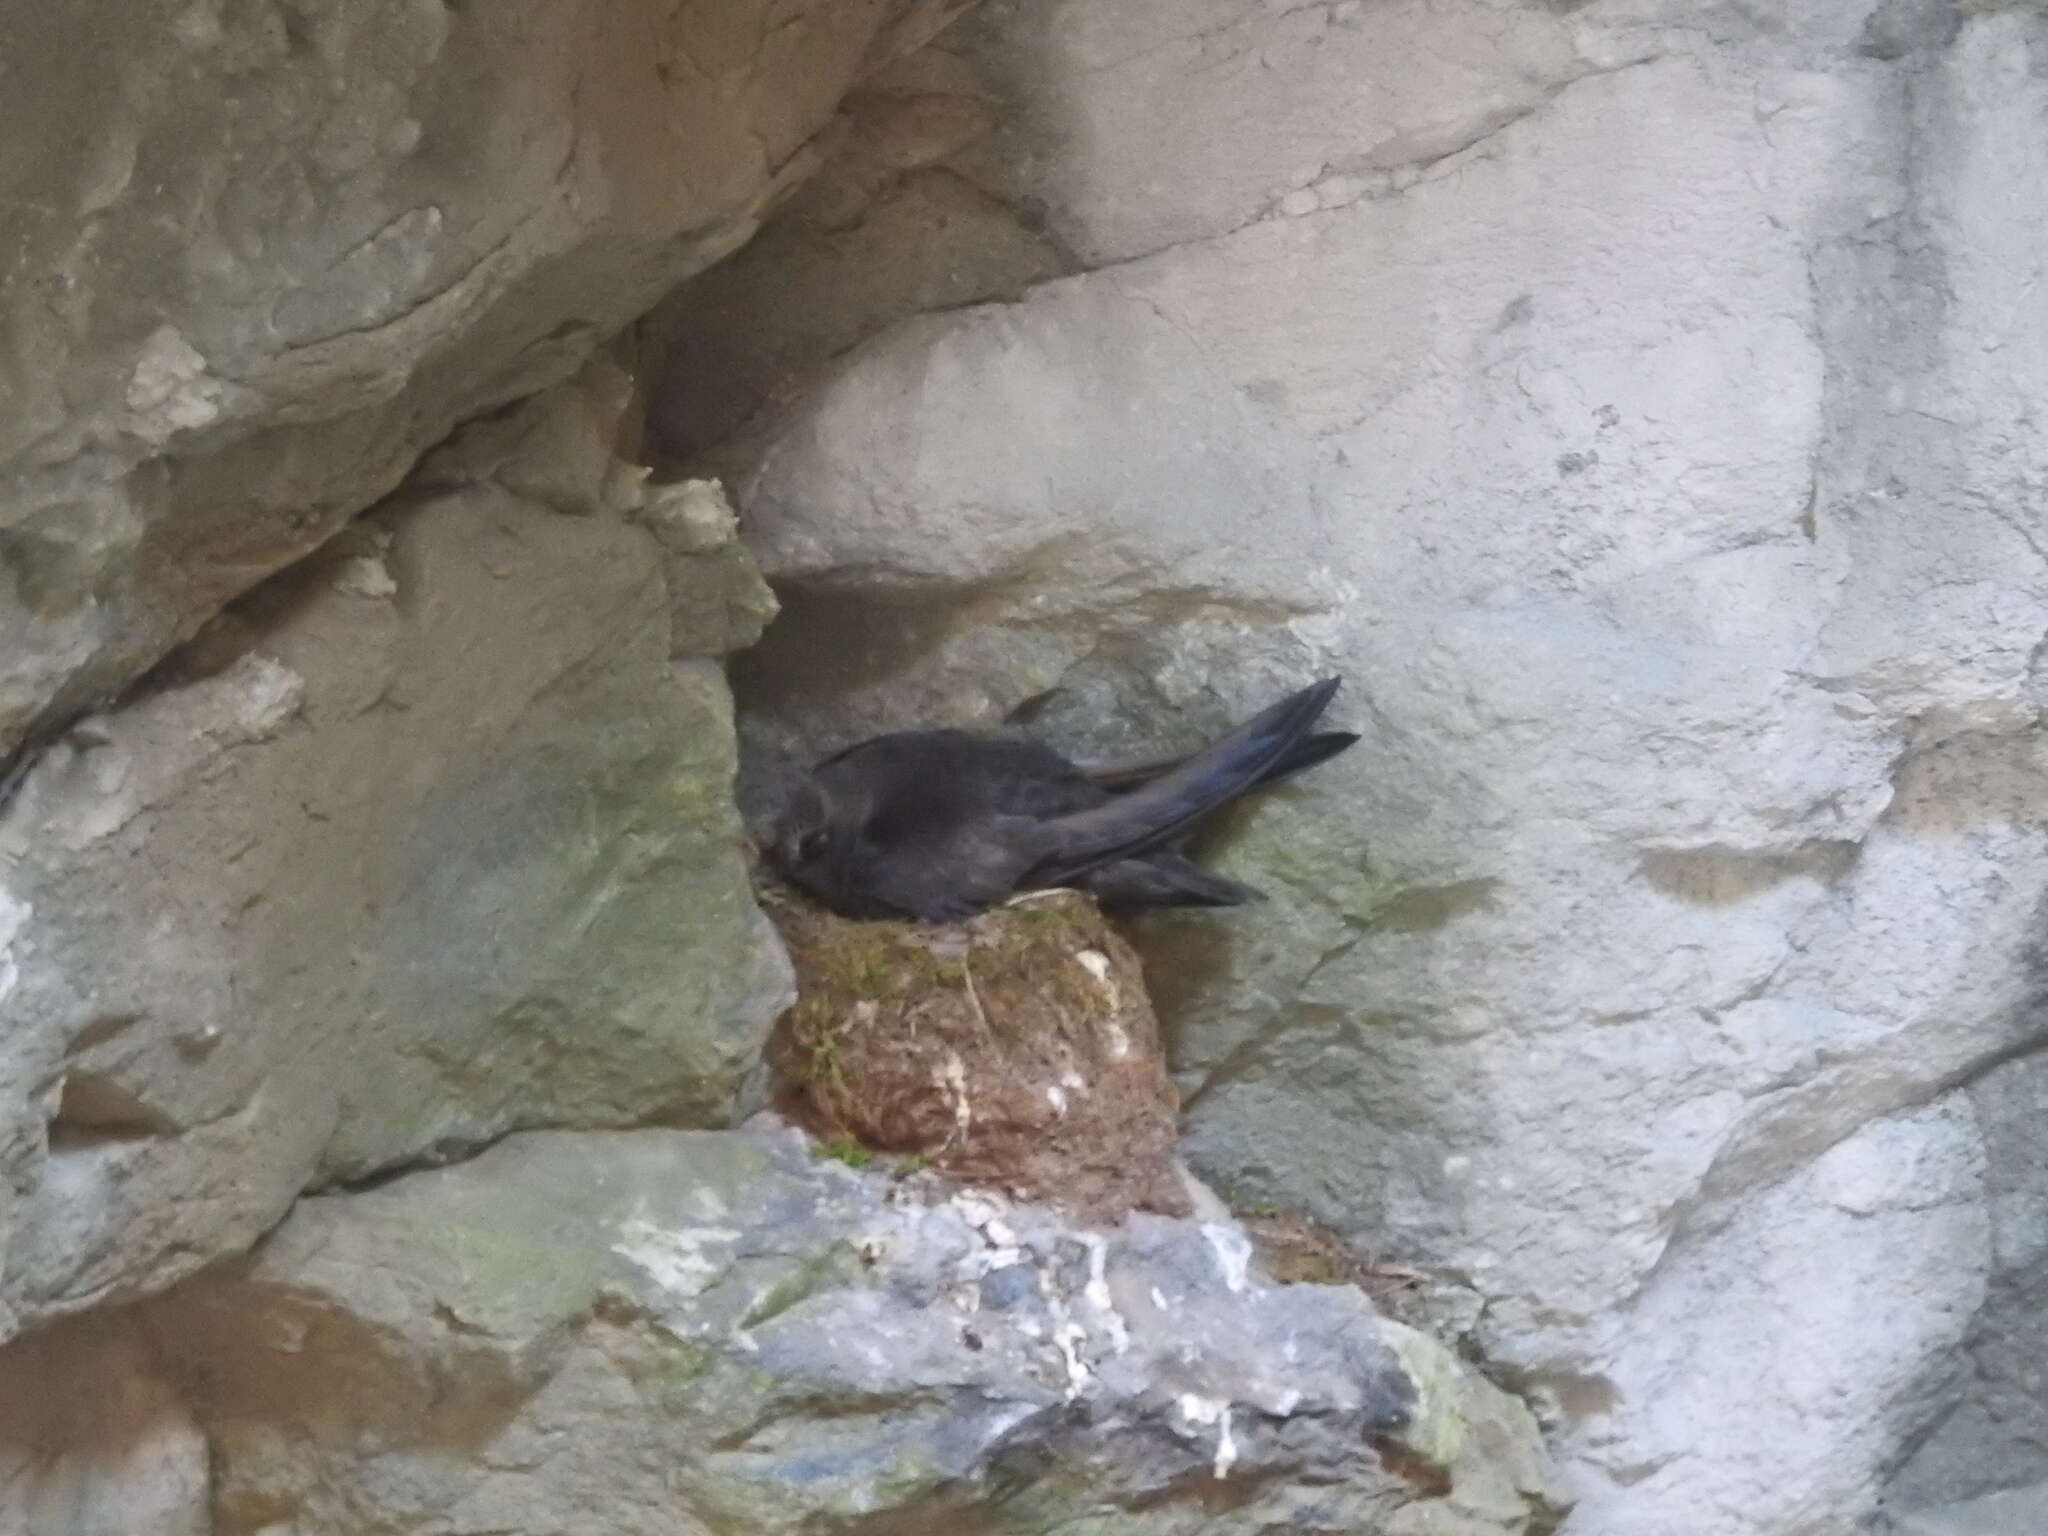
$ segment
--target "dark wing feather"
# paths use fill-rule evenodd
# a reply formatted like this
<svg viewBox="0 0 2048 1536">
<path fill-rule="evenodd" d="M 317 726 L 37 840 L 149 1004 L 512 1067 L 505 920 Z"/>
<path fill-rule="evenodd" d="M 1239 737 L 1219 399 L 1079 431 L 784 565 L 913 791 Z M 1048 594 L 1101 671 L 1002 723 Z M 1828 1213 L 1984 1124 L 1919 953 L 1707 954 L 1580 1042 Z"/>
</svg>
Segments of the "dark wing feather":
<svg viewBox="0 0 2048 1536">
<path fill-rule="evenodd" d="M 876 903 L 895 912 L 930 922 L 955 922 L 1009 898 L 1018 891 L 1027 871 L 1042 860 L 1048 841 L 1045 825 L 1027 817 L 997 816 L 959 825 L 943 834 L 910 838 L 872 856 L 860 880 L 865 894 Z"/>
<path fill-rule="evenodd" d="M 1224 907 L 1262 899 L 1258 890 L 1204 869 L 1182 855 L 1161 849 L 1139 858 L 1121 860 L 1090 871 L 1078 878 L 1078 884 L 1106 906 L 1127 908 L 1173 906 Z"/>
<path fill-rule="evenodd" d="M 953 921 L 1009 897 L 1050 846 L 1043 829 L 1055 818 L 1108 798 L 1061 755 L 1037 743 L 936 730 L 893 733 L 858 744 L 821 764 L 812 777 L 834 806 L 830 869 L 807 885 L 840 910 L 859 916 L 906 915 L 929 921 Z"/>
<path fill-rule="evenodd" d="M 1330 759 L 1356 744 L 1361 737 L 1352 732 L 1315 732 L 1297 741 L 1257 782 L 1258 788 L 1275 785 Z M 1081 768 L 1088 782 L 1115 794 L 1143 787 L 1186 762 L 1191 754 Z"/>
<path fill-rule="evenodd" d="M 1050 839 L 1045 859 L 1027 873 L 1034 885 L 1064 885 L 1093 869 L 1166 846 L 1195 822 L 1258 783 L 1309 731 L 1338 688 L 1338 678 L 1319 682 L 1277 703 L 1143 787 L 1111 798 L 1101 806 L 1060 817 L 1046 824 Z"/>
</svg>

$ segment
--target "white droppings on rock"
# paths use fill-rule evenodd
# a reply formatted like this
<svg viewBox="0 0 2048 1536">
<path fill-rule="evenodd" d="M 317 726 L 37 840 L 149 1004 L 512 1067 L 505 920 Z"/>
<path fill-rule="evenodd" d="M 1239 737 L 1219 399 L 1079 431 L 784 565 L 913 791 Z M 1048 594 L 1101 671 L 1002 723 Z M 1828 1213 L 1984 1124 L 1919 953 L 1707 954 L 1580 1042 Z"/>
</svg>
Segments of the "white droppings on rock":
<svg viewBox="0 0 2048 1536">
<path fill-rule="evenodd" d="M 1252 1248 L 1249 1238 L 1240 1227 L 1218 1223 L 1203 1223 L 1202 1230 L 1215 1253 L 1227 1288 L 1233 1292 L 1243 1291 L 1247 1287 Z"/>
<path fill-rule="evenodd" d="M 1067 1095 L 1063 1087 L 1056 1085 L 1050 1085 L 1045 1090 L 1048 1101 L 1056 1115 L 1064 1116 L 1068 1105 Z"/>
<path fill-rule="evenodd" d="M 664 1289 L 683 1297 L 695 1297 L 724 1267 L 723 1261 L 707 1255 L 707 1247 L 733 1245 L 741 1235 L 739 1229 L 726 1227 L 668 1227 L 637 1214 L 620 1224 L 618 1241 L 611 1245 L 612 1251 L 627 1259 Z"/>
<path fill-rule="evenodd" d="M 30 904 L 15 897 L 4 887 L 0 887 L 0 1002 L 4 1002 L 18 984 L 20 968 L 15 945 L 33 912 Z"/>
<path fill-rule="evenodd" d="M 1206 1398 L 1196 1394 L 1187 1393 L 1180 1396 L 1177 1403 L 1184 1418 L 1191 1426 L 1217 1426 L 1217 1438 L 1212 1464 L 1214 1475 L 1219 1479 L 1226 1478 L 1238 1455 L 1231 1420 L 1231 1405 L 1227 1400 Z"/>
<path fill-rule="evenodd" d="M 1084 1296 L 1100 1317 L 1114 1352 L 1119 1355 L 1125 1354 L 1130 1346 L 1129 1330 L 1113 1299 L 1106 1279 L 1107 1243 L 1099 1233 L 1083 1233 L 1080 1240 L 1089 1248 L 1090 1262 L 1089 1278 L 1084 1289 Z"/>
<path fill-rule="evenodd" d="M 1087 1341 L 1087 1329 L 1070 1317 L 1061 1317 L 1054 1325 L 1053 1338 L 1061 1353 L 1068 1377 L 1068 1382 L 1064 1395 L 1069 1402 L 1081 1396 L 1094 1372 L 1081 1355 L 1081 1346 Z"/>
<path fill-rule="evenodd" d="M 954 1195 L 951 1203 L 969 1225 L 977 1230 L 983 1230 L 1000 1216 L 1002 1208 L 988 1192 L 974 1189 L 965 1189 Z"/>
<path fill-rule="evenodd" d="M 1004 1217 L 1004 1206 L 992 1192 L 968 1188 L 954 1195 L 951 1203 L 968 1225 L 982 1237 L 988 1247 L 969 1255 L 966 1264 L 976 1276 L 1020 1261 L 1023 1255 L 1017 1234 Z"/>
</svg>

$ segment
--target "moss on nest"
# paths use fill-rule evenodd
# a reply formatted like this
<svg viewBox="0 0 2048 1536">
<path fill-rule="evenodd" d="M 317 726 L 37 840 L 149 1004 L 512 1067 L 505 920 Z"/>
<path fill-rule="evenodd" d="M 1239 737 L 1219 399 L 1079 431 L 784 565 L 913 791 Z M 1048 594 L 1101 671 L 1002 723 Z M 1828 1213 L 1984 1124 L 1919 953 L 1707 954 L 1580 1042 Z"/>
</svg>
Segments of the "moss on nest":
<svg viewBox="0 0 2048 1536">
<path fill-rule="evenodd" d="M 781 1109 L 826 1142 L 827 1154 L 853 1163 L 855 1148 L 895 1153 L 1023 1195 L 1061 1203 L 1083 1219 L 1110 1219 L 1135 1206 L 1178 1213 L 1187 1209 L 1174 1148 L 1178 1108 L 1137 959 L 1087 897 L 1066 891 L 1037 894 L 956 925 L 850 921 L 820 912 L 779 891 L 766 902 L 789 945 L 798 975 L 800 999 L 782 1019 L 769 1050 Z"/>
</svg>

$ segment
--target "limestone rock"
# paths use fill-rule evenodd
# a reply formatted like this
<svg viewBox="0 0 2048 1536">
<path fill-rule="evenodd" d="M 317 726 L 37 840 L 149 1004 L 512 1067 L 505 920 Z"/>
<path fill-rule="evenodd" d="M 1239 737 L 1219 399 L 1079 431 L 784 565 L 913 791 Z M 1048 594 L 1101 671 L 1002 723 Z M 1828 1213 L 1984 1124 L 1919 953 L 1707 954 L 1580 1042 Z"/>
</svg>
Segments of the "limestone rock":
<svg viewBox="0 0 2048 1536">
<path fill-rule="evenodd" d="M 2048 1520 L 2048 1484 L 2002 1491 L 1949 1506 L 1901 1513 L 1891 1519 L 1887 1536 L 2011 1536 L 2042 1529 Z"/>
<path fill-rule="evenodd" d="M 948 3 L 717 1 L 683 15 L 654 0 L 528 0 L 473 10 L 422 0 L 324 0 L 284 8 L 207 3 L 140 10 L 109 0 L 57 6 L 5 5 L 10 151 L 0 169 L 7 282 L 0 306 L 0 635 L 0 753 L 35 728 L 104 702 L 238 592 L 311 549 L 398 482 L 416 455 L 459 422 L 559 379 L 679 279 L 732 251 L 817 161 L 807 146 L 852 80 L 913 49 L 958 10 Z"/>
<path fill-rule="evenodd" d="M 57 1326 L 0 1353 L 0 1529 L 33 1536 L 215 1536 L 209 1509 L 210 1479 L 207 1441 L 145 1335 L 130 1316 L 114 1314 Z"/>
<path fill-rule="evenodd" d="M 221 644 L 57 744 L 0 820 L 0 885 L 7 892 L 0 1128 L 10 1200 L 0 1211 L 6 1298 L 27 1319 L 151 1290 L 255 1239 L 304 1187 L 461 1152 L 521 1126 L 723 1122 L 740 1106 L 768 1026 L 787 998 L 788 965 L 750 896 L 728 789 L 733 767 L 728 695 L 714 660 L 671 661 L 673 614 L 725 603 L 723 592 L 686 586 L 652 534 L 614 509 L 570 517 L 487 482 L 396 503 L 237 605 Z M 592 456 L 586 500 L 609 475 Z"/>
<path fill-rule="evenodd" d="M 947 49 L 950 34 L 869 77 L 847 96 L 831 130 L 819 137 L 824 163 L 745 249 L 680 286 L 636 328 L 651 360 L 649 420 L 657 455 L 717 466 L 714 450 L 774 401 L 787 401 L 837 357 L 905 315 L 993 298 L 1014 299 L 1029 285 L 1065 270 L 1057 244 L 981 180 L 962 172 L 962 160 L 997 127 L 996 108 L 965 63 Z"/>
<path fill-rule="evenodd" d="M 803 756 L 894 725 L 1024 722 L 1071 751 L 1185 746 L 1305 678 L 1341 671 L 1362 747 L 1220 828 L 1217 863 L 1271 894 L 1255 912 L 1149 921 L 1140 934 L 1185 1100 L 1189 1158 L 1217 1182 L 1308 1211 L 1367 1245 L 1471 1281 L 1483 1350 L 1547 1396 L 1589 1498 L 1574 1536 L 1763 1536 L 1850 1528 L 1874 1515 L 1883 1479 L 1959 1399 L 1954 1357 L 1992 1272 L 1985 1133 L 1956 1088 L 2043 1039 L 2036 946 L 2048 890 L 2043 654 L 2048 598 L 2042 212 L 2010 191 L 2047 179 L 2048 18 L 2038 6 L 1411 3 L 1302 7 L 1084 0 L 1054 7 L 997 4 L 947 45 L 980 72 L 1001 128 L 965 161 L 1007 205 L 1035 200 L 1079 269 L 1010 303 L 916 316 L 875 335 L 730 445 L 729 484 L 785 614 L 735 674 L 751 734 Z M 1991 1480 L 1926 1501 L 2041 1482 L 2048 1464 L 2011 1436 Z M 1687 1362 L 1743 1360 L 1741 1406 Z M 2048 1369 L 2031 1334 L 2014 1386 Z M 1827 1361 L 1827 1395 L 1789 1364 Z"/>
<path fill-rule="evenodd" d="M 1233 1531 L 1509 1535 L 1547 1527 L 1553 1490 L 1527 1414 L 1419 1335 L 1379 1319 L 1355 1289 L 1265 1284 L 1238 1229 L 1140 1215 L 1110 1234 L 1069 1228 L 1038 1210 L 966 1193 L 930 1204 L 883 1176 L 815 1157 L 795 1134 L 647 1132 L 519 1135 L 462 1166 L 409 1176 L 373 1192 L 308 1199 L 245 1264 L 150 1305 L 147 1316 L 210 1438 L 217 1536 L 288 1527 L 300 1535 L 484 1529 L 520 1536 L 564 1529 L 731 1535 L 968 1528 L 1021 1532 L 1059 1525 L 1176 1535 L 1211 1529 L 1220 1504 Z"/>
<path fill-rule="evenodd" d="M 2043 1437 L 2048 1437 L 2048 1160 L 2038 1154 L 2041 1127 L 2048 1122 L 2048 1059 L 2037 1053 L 1999 1065 L 1970 1086 L 1966 1101 L 1983 1136 L 1985 1213 L 1989 1226 L 1989 1274 L 1983 1305 L 1969 1321 L 1965 1346 L 1930 1370 L 1921 1390 L 1938 1395 L 1946 1407 L 1938 1423 L 1894 1474 L 1886 1491 L 1888 1509 L 1959 1512 L 1984 1499 L 1985 1510 L 2000 1508 L 1998 1490 L 2041 1486 Z M 2023 1531 L 2041 1522 L 2018 1520 L 2008 1528 Z M 1919 1530 L 1901 1519 L 1901 1530 Z"/>
<path fill-rule="evenodd" d="M 821 1138 L 897 1153 L 1024 1198 L 1056 1204 L 1083 1221 L 1113 1221 L 1135 1208 L 1184 1216 L 1189 1211 L 1177 1151 L 1178 1103 L 1137 957 L 1086 897 L 1072 892 L 1042 893 L 955 925 L 848 921 L 785 896 L 770 903 L 796 969 L 798 1000 L 777 1025 L 770 1052 L 785 1110 Z"/>
</svg>

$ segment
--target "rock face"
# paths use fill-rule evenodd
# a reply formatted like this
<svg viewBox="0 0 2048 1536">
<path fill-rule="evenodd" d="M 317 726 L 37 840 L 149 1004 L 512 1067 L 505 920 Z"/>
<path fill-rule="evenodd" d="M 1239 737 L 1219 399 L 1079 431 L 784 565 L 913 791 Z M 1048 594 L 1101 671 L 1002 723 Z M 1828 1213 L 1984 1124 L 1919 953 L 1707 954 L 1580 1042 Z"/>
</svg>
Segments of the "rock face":
<svg viewBox="0 0 2048 1536">
<path fill-rule="evenodd" d="M 411 1176 L 373 1193 L 307 1200 L 248 1265 L 151 1306 L 144 1317 L 168 1377 L 184 1382 L 212 1444 L 217 1536 L 287 1528 L 303 1535 L 450 1530 L 756 1533 L 1046 1529 L 1058 1523 L 1144 1533 L 1210 1530 L 1221 1507 L 1233 1532 L 1517 1533 L 1539 1528 L 1551 1497 L 1528 1414 L 1419 1335 L 1382 1319 L 1349 1287 L 1271 1287 L 1247 1269 L 1249 1250 L 1237 1228 L 1141 1217 L 1107 1238 L 974 1194 L 930 1204 L 886 1179 L 815 1158 L 792 1133 L 522 1135 L 459 1167 Z"/>
<path fill-rule="evenodd" d="M 2033 1055 L 1996 1066 L 1970 1086 L 1967 1097 L 1983 1138 L 1991 1266 L 1983 1306 L 1971 1326 L 1965 1352 L 1930 1369 L 1923 1390 L 1936 1393 L 1950 1411 L 1892 1480 L 1890 1505 L 1901 1513 L 1900 1532 L 1925 1533 L 2001 1529 L 1985 1522 L 1991 1511 L 2007 1510 L 2005 1530 L 2039 1528 L 2048 1512 L 2048 1479 L 2041 1478 L 2040 1447 L 2048 1430 L 2048 1218 L 2048 1162 L 2039 1155 L 2041 1128 L 2048 1113 L 2048 1059 Z M 1925 1511 L 1928 1524 L 1915 1525 L 1903 1515 Z M 1979 1510 L 1974 1526 L 1955 1511 Z M 2040 1511 L 2022 1519 L 2019 1510 Z"/>
<path fill-rule="evenodd" d="M 2048 466 L 2043 213 L 2011 192 L 2048 175 L 2048 17 L 2036 6 L 1897 3 L 1212 5 L 1076 0 L 992 7 L 945 42 L 1002 125 L 955 163 L 1066 255 L 1072 274 L 1005 303 L 903 319 L 715 449 L 786 612 L 738 673 L 749 728 L 764 744 L 817 751 L 894 724 L 1026 720 L 1071 750 L 1187 747 L 1292 683 L 1336 669 L 1361 748 L 1225 828 L 1224 865 L 1273 894 L 1257 913 L 1157 923 L 1144 944 L 1180 1070 L 1192 1158 L 1219 1182 L 1309 1209 L 1376 1248 L 1464 1275 L 1486 1298 L 1480 1342 L 1550 1400 L 1585 1494 L 1573 1536 L 1834 1536 L 1874 1515 L 1887 1473 L 1948 1412 L 1964 1413 L 1904 1471 L 1895 1502 L 1944 1505 L 2048 1480 L 2048 1462 L 2009 1401 L 2048 1366 L 2030 1311 L 2042 1264 L 2014 1167 L 2039 1164 L 2039 1121 L 1988 1113 L 1969 1085 L 2044 1039 L 2037 943 L 2048 886 L 2048 770 L 2040 730 L 2048 561 L 2036 514 Z M 1970 1384 L 1953 1367 L 1986 1294 L 1978 1357 L 2000 1367 Z"/>
<path fill-rule="evenodd" d="M 103 1314 L 52 1328 L 6 1349 L 0 1385 L 0 1522 L 7 1530 L 37 1536 L 210 1536 L 208 1441 L 133 1317 Z"/>
<path fill-rule="evenodd" d="M 667 559 L 650 527 L 690 518 L 596 450 L 580 487 L 562 418 L 589 422 L 598 383 L 545 398 L 520 415 L 528 441 L 555 442 L 553 494 L 574 516 L 489 478 L 390 507 L 238 605 L 198 652 L 144 696 L 78 727 L 44 758 L 0 824 L 12 918 L 4 992 L 5 1296 L 18 1323 L 153 1289 L 254 1240 L 304 1187 L 458 1152 L 524 1125 L 726 1120 L 789 993 L 786 960 L 749 896 L 730 799 L 731 733 L 724 682 L 713 659 L 671 656 L 679 613 L 730 615 L 733 575 L 714 550 Z"/>
<path fill-rule="evenodd" d="M 1024 723 L 1089 756 L 1190 747 L 1305 678 L 1338 670 L 1361 748 L 1216 828 L 1221 863 L 1271 894 L 1248 912 L 1151 919 L 1138 931 L 1199 1170 L 1445 1280 L 1428 1299 L 1546 1415 L 1578 1488 L 1570 1536 L 1834 1536 L 2025 1529 L 2048 1487 L 2048 1192 L 2041 1149 L 2048 850 L 2047 487 L 2048 10 L 2021 0 L 998 1 L 929 48 L 950 0 L 39 5 L 0 5 L 0 1294 L 0 1430 L 0 1527 L 37 1536 L 376 1531 L 1308 1531 L 1514 1536 L 1558 1518 L 1526 1412 L 1347 1289 L 1264 1286 L 1232 1225 L 1139 1214 L 1114 1233 L 813 1158 L 786 1134 L 734 1132 L 790 975 L 740 858 L 724 653 L 762 637 L 735 672 L 754 744 L 814 752 L 899 723 Z"/>
<path fill-rule="evenodd" d="M 1211 1196 L 1202 1222 L 1138 1213 L 1112 1232 L 938 1181 L 841 1168 L 788 1131 L 715 1131 L 762 1099 L 767 1031 L 791 1001 L 791 966 L 748 886 L 723 657 L 757 639 L 777 608 L 716 478 L 651 477 L 649 461 L 717 442 L 903 312 L 1023 291 L 1073 261 L 969 173 L 1001 136 L 961 57 L 917 48 L 960 9 L 955 0 L 296 2 L 290 6 L 0 6 L 7 126 L 0 164 L 0 1229 L 0 1529 L 37 1536 L 666 1532 L 1206 1531 L 1539 1536 L 1563 1507 L 1528 1409 L 1349 1286 L 1271 1286 Z M 994 1051 L 882 988 L 874 1018 L 944 1038 L 970 1095 L 912 1094 L 882 1035 L 863 1082 L 907 1123 L 977 1117 L 934 1161 L 1064 1201 L 1077 1218 L 1188 1208 L 1168 1079 L 1135 958 L 1088 908 L 1053 923 L 1020 909 L 923 953 L 987 979 Z M 829 161 L 717 304 L 686 292 L 628 339 L 614 336 L 677 283 L 731 251 Z M 665 350 L 695 352 L 698 388 L 645 401 L 635 368 Z M 851 259 L 871 264 L 827 314 L 778 305 Z M 880 256 L 913 239 L 930 259 L 885 267 Z"/>
<path fill-rule="evenodd" d="M 1017 299 L 1029 285 L 1060 274 L 1069 264 L 1056 239 L 1042 228 L 1028 228 L 971 171 L 999 122 L 999 108 L 958 55 L 934 45 L 869 75 L 849 94 L 831 131 L 819 140 L 823 166 L 768 223 L 742 262 L 721 264 L 659 306 L 637 328 L 651 356 L 675 360 L 651 380 L 650 429 L 656 453 L 686 459 L 725 440 L 772 402 L 788 400 L 837 356 L 904 315 L 994 298 Z"/>
<path fill-rule="evenodd" d="M 144 11 L 103 3 L 6 6 L 9 152 L 1 163 L 0 498 L 0 755 L 35 728 L 105 700 L 254 581 L 310 550 L 397 482 L 415 456 L 463 419 L 558 380 L 677 280 L 744 242 L 768 205 L 816 163 L 805 147 L 851 81 L 929 33 L 952 8 L 892 0 L 790 5 L 728 0 L 671 26 L 671 7 L 646 0 L 520 0 L 478 12 L 425 0 L 323 0 L 284 8 L 209 4 Z"/>
</svg>

